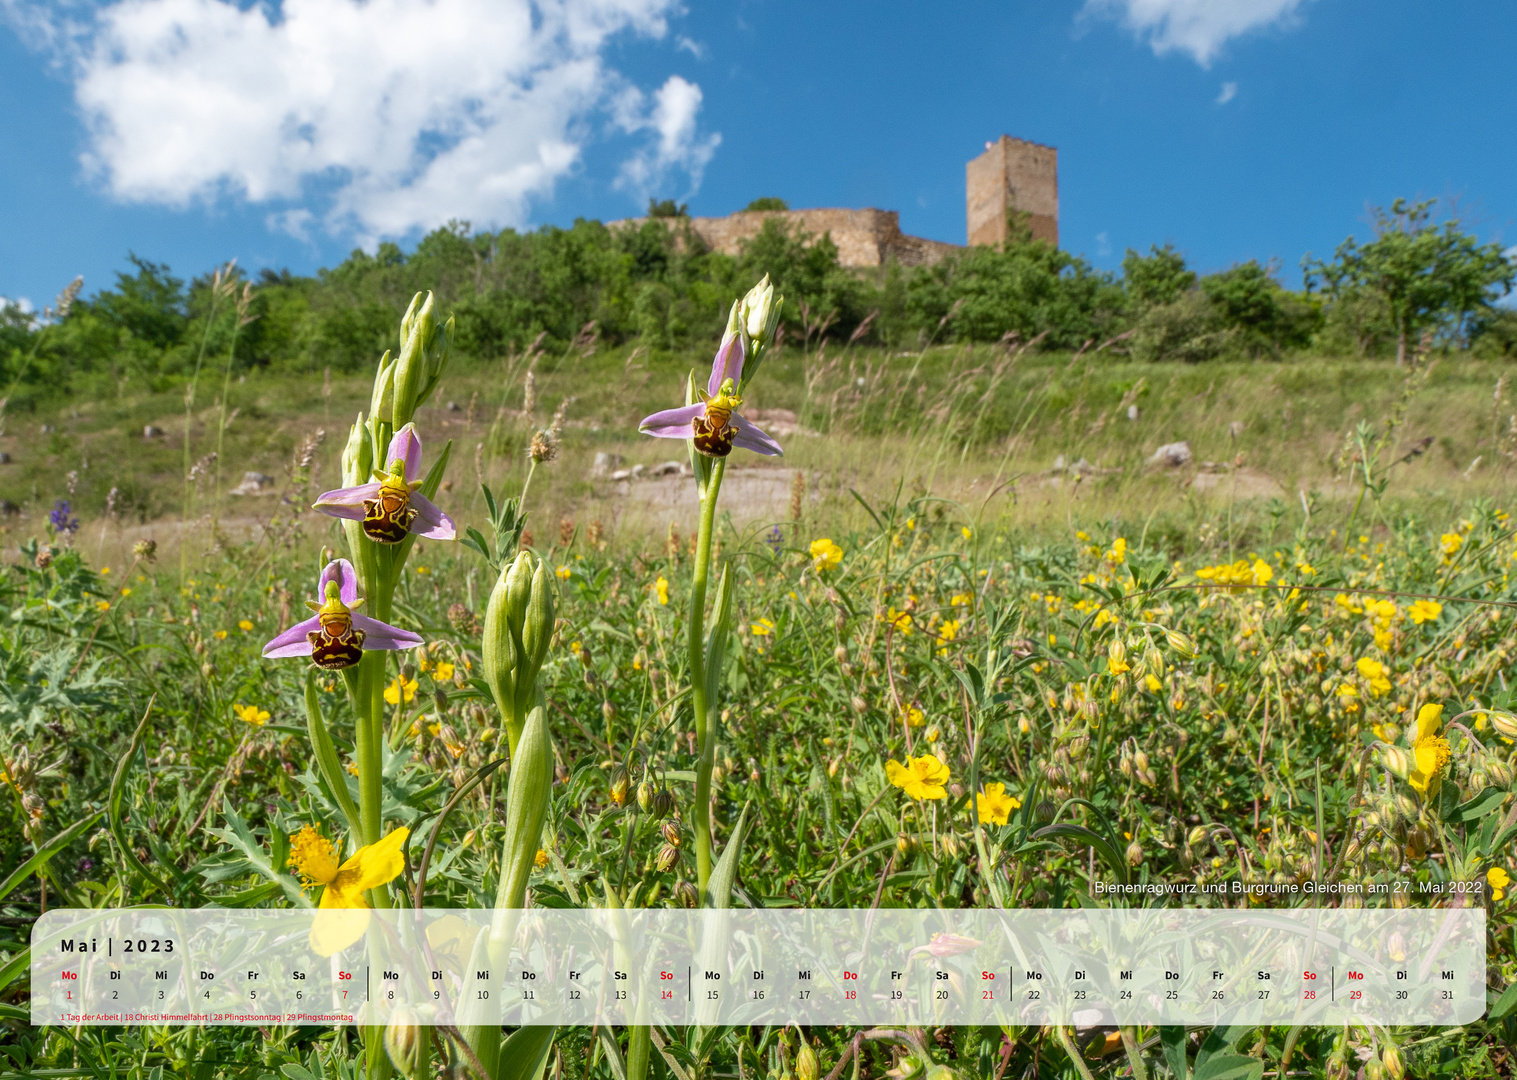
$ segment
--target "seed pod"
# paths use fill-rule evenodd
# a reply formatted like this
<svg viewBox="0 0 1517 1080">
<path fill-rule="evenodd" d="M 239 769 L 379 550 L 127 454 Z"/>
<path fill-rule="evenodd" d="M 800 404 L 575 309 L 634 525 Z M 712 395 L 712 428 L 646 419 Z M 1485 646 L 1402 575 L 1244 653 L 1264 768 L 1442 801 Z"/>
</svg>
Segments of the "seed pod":
<svg viewBox="0 0 1517 1080">
<path fill-rule="evenodd" d="M 956 859 L 962 850 L 962 846 L 957 836 L 952 833 L 946 833 L 941 836 L 940 842 L 943 853 L 949 859 Z"/>
<path fill-rule="evenodd" d="M 1341 1050 L 1334 1050 L 1327 1058 L 1325 1064 L 1325 1075 L 1328 1080 L 1346 1080 L 1350 1074 L 1348 1065 L 1345 1056 Z"/>
<path fill-rule="evenodd" d="M 435 708 L 439 712 L 443 712 L 447 710 L 448 706 L 448 695 L 443 689 L 435 689 L 433 695 Z"/>
<path fill-rule="evenodd" d="M 682 880 L 675 885 L 674 894 L 677 900 L 686 908 L 695 908 L 700 900 L 696 887 L 688 881 Z"/>
<path fill-rule="evenodd" d="M 666 844 L 661 847 L 656 858 L 656 865 L 659 871 L 667 872 L 678 862 L 680 854 L 679 848 L 672 844 Z"/>
<path fill-rule="evenodd" d="M 612 722 L 617 715 L 617 711 L 614 705 L 608 700 L 602 702 L 602 712 L 603 720 L 608 724 Z"/>
<path fill-rule="evenodd" d="M 837 662 L 842 663 L 848 662 L 849 654 L 846 646 L 839 644 L 834 650 L 834 656 Z"/>
<path fill-rule="evenodd" d="M 1137 840 L 1133 840 L 1126 849 L 1126 858 L 1130 866 L 1136 867 L 1142 864 L 1145 858 L 1145 853 L 1143 848 Z"/>
<path fill-rule="evenodd" d="M 682 840 L 681 831 L 678 824 L 672 820 L 666 820 L 661 824 L 660 831 L 667 842 L 672 845 L 679 846 Z"/>
<path fill-rule="evenodd" d="M 903 858 L 909 857 L 916 852 L 919 848 L 917 841 L 912 837 L 905 834 L 899 834 L 897 840 L 896 846 L 898 854 Z"/>
<path fill-rule="evenodd" d="M 1149 759 L 1145 751 L 1139 749 L 1133 755 L 1133 765 L 1140 771 L 1147 770 L 1150 766 Z"/>
<path fill-rule="evenodd" d="M 666 788 L 657 792 L 654 799 L 653 814 L 655 819 L 665 818 L 675 810 L 675 797 L 671 791 Z"/>
<path fill-rule="evenodd" d="M 1496 731 L 1507 738 L 1517 739 L 1517 716 L 1504 712 L 1492 712 L 1487 715 Z"/>
<path fill-rule="evenodd" d="M 803 1039 L 797 1053 L 795 1070 L 796 1080 L 816 1080 L 820 1073 L 820 1064 L 816 1054 L 809 1044 Z"/>
<path fill-rule="evenodd" d="M 1507 788 L 1511 786 L 1513 779 L 1513 770 L 1510 764 L 1494 756 L 1485 758 L 1484 767 L 1489 777 L 1490 782 L 1498 787 Z"/>
<path fill-rule="evenodd" d="M 390 1059 L 399 1073 L 408 1080 L 415 1080 L 421 1073 L 422 1059 L 426 1046 L 426 1039 L 415 1010 L 406 1005 L 398 1005 L 393 1011 L 384 1035 L 384 1047 Z"/>
<path fill-rule="evenodd" d="M 1387 1076 L 1392 1080 L 1402 1080 L 1405 1076 L 1405 1067 L 1398 1050 L 1395 1045 L 1388 1043 L 1382 1052 L 1381 1057 Z"/>
<path fill-rule="evenodd" d="M 651 813 L 656 799 L 656 789 L 651 782 L 645 780 L 638 784 L 636 791 L 636 799 L 638 807 L 645 813 Z"/>
<path fill-rule="evenodd" d="M 1056 807 L 1050 800 L 1040 800 L 1034 808 L 1034 815 L 1035 819 L 1044 824 L 1052 822 L 1057 811 Z"/>
<path fill-rule="evenodd" d="M 629 793 L 630 779 L 626 769 L 620 765 L 616 765 L 612 770 L 609 786 L 610 796 L 614 804 L 618 806 L 624 805 Z"/>
<path fill-rule="evenodd" d="M 1384 1080 L 1386 1071 L 1379 1057 L 1371 1056 L 1363 1067 L 1363 1073 L 1365 1080 Z"/>
<path fill-rule="evenodd" d="M 1410 772 L 1412 762 L 1409 754 L 1403 747 L 1388 745 L 1381 749 L 1381 761 L 1383 766 L 1393 775 L 1404 781 Z"/>
<path fill-rule="evenodd" d="M 1196 655 L 1196 646 L 1193 640 L 1181 631 L 1170 629 L 1165 634 L 1168 646 L 1183 658 L 1190 659 Z"/>
<path fill-rule="evenodd" d="M 924 737 L 929 744 L 935 744 L 941 736 L 941 730 L 937 724 L 933 724 L 928 727 L 924 733 Z"/>
<path fill-rule="evenodd" d="M 1198 847 L 1206 842 L 1209 838 L 1209 830 L 1204 826 L 1199 825 L 1191 829 L 1187 837 L 1187 845 L 1191 847 Z"/>
<path fill-rule="evenodd" d="M 867 710 L 867 703 L 863 697 L 856 695 L 851 698 L 851 706 L 854 711 L 861 715 Z"/>
</svg>

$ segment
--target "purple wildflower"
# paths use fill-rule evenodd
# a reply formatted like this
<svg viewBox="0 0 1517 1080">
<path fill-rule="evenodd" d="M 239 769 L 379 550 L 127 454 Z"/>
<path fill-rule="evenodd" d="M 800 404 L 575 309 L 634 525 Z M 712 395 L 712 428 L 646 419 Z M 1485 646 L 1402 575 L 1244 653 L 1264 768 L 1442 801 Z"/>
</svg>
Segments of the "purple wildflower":
<svg viewBox="0 0 1517 1080">
<path fill-rule="evenodd" d="M 358 597 L 358 582 L 353 566 L 344 558 L 329 563 L 319 578 L 318 591 L 321 603 L 307 601 L 307 606 L 316 612 L 314 616 L 287 629 L 266 644 L 263 651 L 264 658 L 311 656 L 316 666 L 330 670 L 337 670 L 357 665 L 364 651 L 410 649 L 423 643 L 420 636 L 354 612 L 364 601 Z"/>
</svg>

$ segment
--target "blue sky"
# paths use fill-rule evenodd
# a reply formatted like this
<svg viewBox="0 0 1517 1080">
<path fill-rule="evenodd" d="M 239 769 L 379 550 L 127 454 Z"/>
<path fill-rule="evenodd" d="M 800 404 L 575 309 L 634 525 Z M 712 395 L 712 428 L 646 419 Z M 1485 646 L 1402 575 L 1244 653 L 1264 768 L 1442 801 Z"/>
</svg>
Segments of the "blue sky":
<svg viewBox="0 0 1517 1080">
<path fill-rule="evenodd" d="M 1291 285 L 1304 252 L 1326 255 L 1349 233 L 1367 234 L 1367 207 L 1404 195 L 1452 197 L 1481 238 L 1517 244 L 1517 148 L 1505 136 L 1517 75 L 1505 52 L 1517 37 L 1517 5 L 1377 0 L 1048 0 L 993 4 L 758 0 L 681 6 L 670 0 L 386 0 L 296 0 L 235 6 L 216 0 L 115 0 L 95 6 L 0 0 L 0 294 L 43 305 L 76 273 L 91 291 L 111 283 L 129 249 L 189 276 L 235 256 L 241 265 L 311 271 L 385 237 L 406 243 L 449 217 L 521 227 L 633 215 L 651 195 L 677 197 L 698 214 L 725 214 L 764 194 L 798 205 L 896 208 L 907 233 L 964 242 L 963 164 L 1003 132 L 1059 147 L 1062 246 L 1112 268 L 1127 248 L 1171 241 L 1202 271 L 1253 258 L 1278 259 Z"/>
</svg>

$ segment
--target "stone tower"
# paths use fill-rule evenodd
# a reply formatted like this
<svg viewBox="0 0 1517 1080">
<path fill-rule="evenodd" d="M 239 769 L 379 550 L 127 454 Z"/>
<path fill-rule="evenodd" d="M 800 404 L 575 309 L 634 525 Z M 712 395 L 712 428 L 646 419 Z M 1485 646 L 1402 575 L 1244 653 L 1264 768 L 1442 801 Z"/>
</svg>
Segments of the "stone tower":
<svg viewBox="0 0 1517 1080">
<path fill-rule="evenodd" d="M 967 232 L 969 245 L 999 246 L 1005 242 L 1018 216 L 1023 217 L 1033 237 L 1058 247 L 1057 149 L 1004 135 L 998 141 L 986 144 L 986 151 L 966 165 Z"/>
</svg>

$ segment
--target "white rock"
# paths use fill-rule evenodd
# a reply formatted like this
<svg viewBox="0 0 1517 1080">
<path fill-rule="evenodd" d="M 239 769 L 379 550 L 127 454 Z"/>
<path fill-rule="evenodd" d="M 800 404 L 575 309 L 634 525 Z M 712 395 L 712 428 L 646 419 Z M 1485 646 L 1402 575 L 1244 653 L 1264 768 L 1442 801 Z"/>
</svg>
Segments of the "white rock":
<svg viewBox="0 0 1517 1080">
<path fill-rule="evenodd" d="M 642 464 L 635 464 L 631 470 L 631 474 L 632 478 L 637 479 L 641 478 L 646 472 L 646 466 Z"/>
<path fill-rule="evenodd" d="M 1190 463 L 1193 459 L 1192 451 L 1187 441 L 1181 441 L 1160 446 L 1148 460 L 1148 464 L 1171 468 L 1178 468 Z"/>
<path fill-rule="evenodd" d="M 671 460 L 662 463 L 654 467 L 650 471 L 650 475 L 658 477 L 679 475 L 681 471 L 681 463 L 675 460 Z"/>
<path fill-rule="evenodd" d="M 241 483 L 230 490 L 229 494 L 239 496 L 248 496 L 261 494 L 272 488 L 275 482 L 275 477 L 256 471 L 248 471 L 243 474 L 243 479 Z"/>
<path fill-rule="evenodd" d="M 622 469 L 611 473 L 609 478 L 613 481 L 623 481 L 631 479 L 633 474 L 630 470 Z"/>
<path fill-rule="evenodd" d="M 163 429 L 155 425 L 148 424 L 143 428 L 143 438 L 150 439 L 158 437 L 162 437 L 165 433 Z"/>
<path fill-rule="evenodd" d="M 592 477 L 598 477 L 610 475 L 622 465 L 622 455 L 607 452 L 596 452 L 589 472 Z"/>
</svg>

